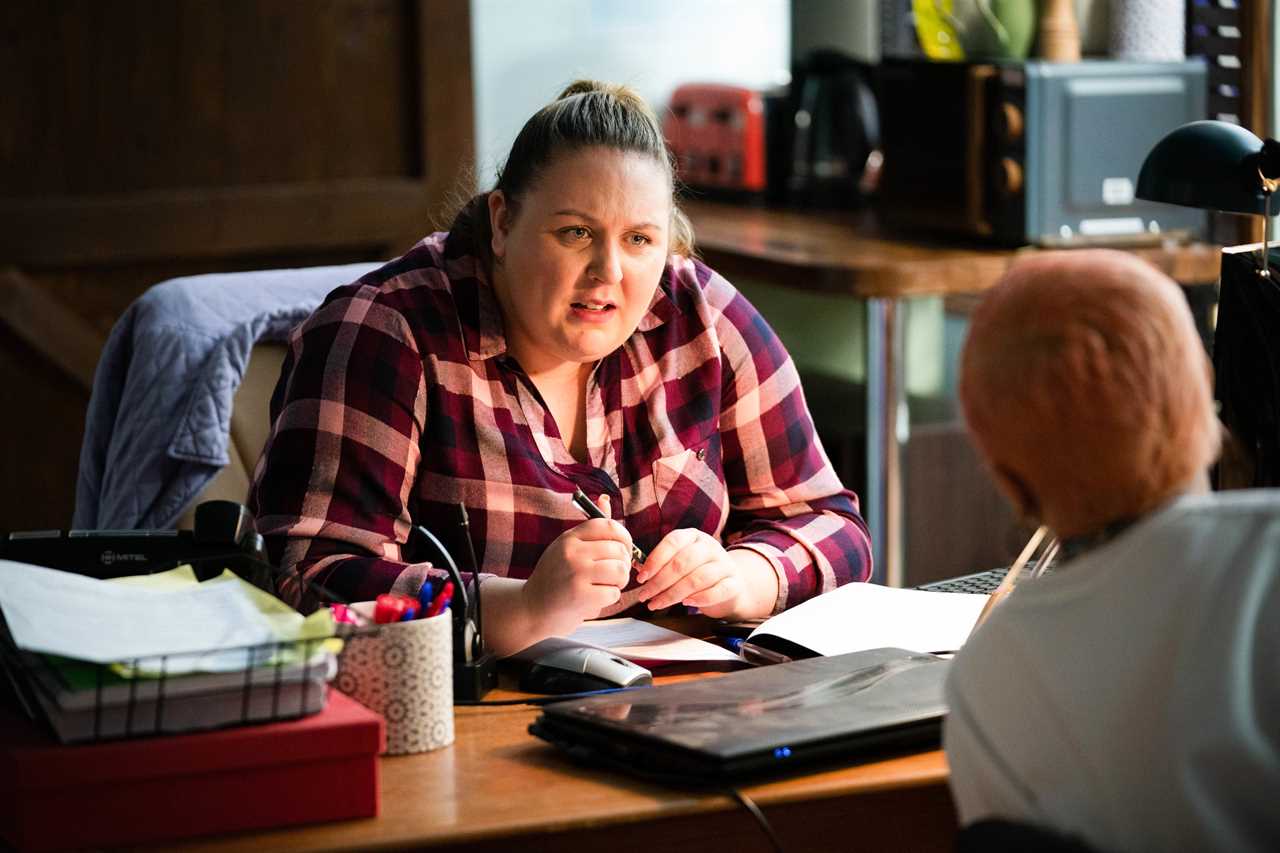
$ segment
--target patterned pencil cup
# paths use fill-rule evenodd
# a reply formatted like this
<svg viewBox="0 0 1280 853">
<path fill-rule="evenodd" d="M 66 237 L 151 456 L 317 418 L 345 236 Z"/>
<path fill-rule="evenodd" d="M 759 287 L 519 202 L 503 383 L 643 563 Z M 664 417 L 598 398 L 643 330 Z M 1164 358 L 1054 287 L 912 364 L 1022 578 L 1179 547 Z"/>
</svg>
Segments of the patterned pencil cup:
<svg viewBox="0 0 1280 853">
<path fill-rule="evenodd" d="M 387 737 L 385 755 L 395 755 L 428 751 L 449 745 L 454 741 L 452 670 L 452 613 L 447 610 L 435 617 L 379 626 L 377 633 L 347 639 L 336 681 L 338 689 L 385 717 Z"/>
</svg>

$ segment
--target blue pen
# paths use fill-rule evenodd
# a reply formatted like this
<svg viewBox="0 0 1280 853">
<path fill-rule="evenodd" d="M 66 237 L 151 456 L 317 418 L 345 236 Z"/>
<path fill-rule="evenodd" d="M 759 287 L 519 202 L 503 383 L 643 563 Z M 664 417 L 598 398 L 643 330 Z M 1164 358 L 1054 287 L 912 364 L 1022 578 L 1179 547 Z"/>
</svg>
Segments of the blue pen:
<svg viewBox="0 0 1280 853">
<path fill-rule="evenodd" d="M 418 598 L 419 603 L 418 614 L 423 617 L 426 616 L 432 602 L 434 593 L 433 584 L 429 579 L 424 581 L 419 591 Z"/>
</svg>

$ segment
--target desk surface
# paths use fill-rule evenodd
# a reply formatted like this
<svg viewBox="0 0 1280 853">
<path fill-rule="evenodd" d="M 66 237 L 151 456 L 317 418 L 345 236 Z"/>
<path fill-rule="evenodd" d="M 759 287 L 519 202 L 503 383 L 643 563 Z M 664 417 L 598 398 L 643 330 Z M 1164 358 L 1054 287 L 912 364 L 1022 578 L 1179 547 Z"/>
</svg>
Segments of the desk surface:
<svg viewBox="0 0 1280 853">
<path fill-rule="evenodd" d="M 760 829 L 740 805 L 726 795 L 683 792 L 637 781 L 621 774 L 576 766 L 555 748 L 529 735 L 525 729 L 538 713 L 534 707 L 457 708 L 455 744 L 427 754 L 381 758 L 382 812 L 378 818 L 316 825 L 193 842 L 173 848 L 192 851 L 267 849 L 278 851 L 386 850 L 411 848 L 544 851 L 609 849 L 609 853 L 661 850 L 769 850 Z M 788 851 L 831 849 L 834 834 L 872 849 L 951 850 L 956 823 L 947 784 L 944 754 L 930 751 L 743 788 L 763 810 Z M 489 698 L 514 695 L 500 690 Z"/>
<path fill-rule="evenodd" d="M 883 231 L 867 212 L 808 212 L 688 201 L 683 206 L 694 227 L 698 246 L 715 268 L 730 278 L 743 274 L 788 281 L 801 288 L 868 298 L 881 298 L 958 293 L 977 293 L 993 286 L 1016 255 L 1039 250 L 1033 248 L 1007 249 L 926 239 L 909 239 Z M 1220 265 L 1219 246 L 1199 243 L 1123 247 L 1149 261 L 1183 284 L 1216 281 Z"/>
</svg>

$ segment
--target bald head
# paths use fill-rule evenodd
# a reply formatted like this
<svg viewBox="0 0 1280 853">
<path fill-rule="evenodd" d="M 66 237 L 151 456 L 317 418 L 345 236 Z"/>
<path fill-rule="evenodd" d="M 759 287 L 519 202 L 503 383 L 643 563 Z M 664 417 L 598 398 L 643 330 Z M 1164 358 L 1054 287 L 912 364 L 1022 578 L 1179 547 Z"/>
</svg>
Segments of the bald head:
<svg viewBox="0 0 1280 853">
<path fill-rule="evenodd" d="M 960 400 L 971 436 L 1009 497 L 1026 514 L 1040 519 L 1060 536 L 1079 536 L 1099 530 L 1110 523 L 1143 515 L 1189 487 L 1217 455 L 1219 432 L 1213 409 L 1209 363 L 1178 285 L 1145 262 L 1119 251 L 1091 250 L 1038 253 L 1016 262 L 975 312 L 961 358 Z"/>
</svg>

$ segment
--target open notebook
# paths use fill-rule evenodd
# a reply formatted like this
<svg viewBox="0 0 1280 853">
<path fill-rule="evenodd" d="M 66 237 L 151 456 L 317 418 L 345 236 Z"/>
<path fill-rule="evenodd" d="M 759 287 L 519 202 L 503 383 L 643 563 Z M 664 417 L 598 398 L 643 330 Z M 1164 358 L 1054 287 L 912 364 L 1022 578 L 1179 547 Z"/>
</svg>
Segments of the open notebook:
<svg viewBox="0 0 1280 853">
<path fill-rule="evenodd" d="M 923 653 L 949 653 L 959 650 L 971 632 L 988 598 L 986 594 L 960 594 L 891 587 L 868 583 L 853 583 L 816 597 L 766 620 L 749 635 L 742 647 L 749 658 L 752 648 L 772 651 L 788 659 L 841 654 L 879 647 L 895 647 Z"/>
</svg>

